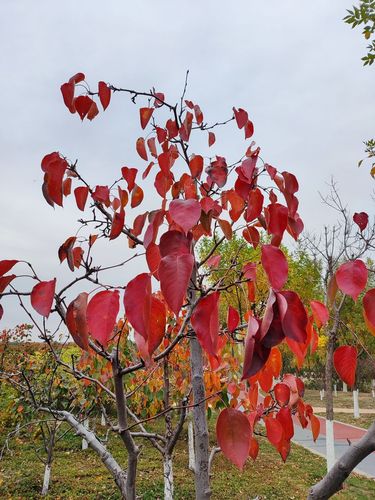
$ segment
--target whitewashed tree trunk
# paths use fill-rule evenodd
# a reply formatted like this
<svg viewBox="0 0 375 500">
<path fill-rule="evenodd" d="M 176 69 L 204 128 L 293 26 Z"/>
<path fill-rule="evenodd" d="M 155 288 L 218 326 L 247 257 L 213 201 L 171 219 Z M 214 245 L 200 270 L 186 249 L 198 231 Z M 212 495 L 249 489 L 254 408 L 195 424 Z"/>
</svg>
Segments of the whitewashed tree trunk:
<svg viewBox="0 0 375 500">
<path fill-rule="evenodd" d="M 101 413 L 101 426 L 105 427 L 106 426 L 106 422 L 104 413 Z"/>
<path fill-rule="evenodd" d="M 82 442 L 82 450 L 86 450 L 88 447 L 88 442 L 83 437 Z M 85 418 L 83 423 L 84 427 L 89 430 L 89 418 Z"/>
<path fill-rule="evenodd" d="M 343 392 L 348 392 L 347 384 L 344 382 L 343 383 L 343 390 L 342 388 Z"/>
<path fill-rule="evenodd" d="M 44 474 L 43 485 L 41 495 L 44 496 L 48 494 L 50 480 L 51 472 L 51 464 L 47 463 L 45 466 Z"/>
<path fill-rule="evenodd" d="M 164 500 L 173 500 L 174 489 L 173 470 L 173 464 L 171 456 L 165 455 L 163 459 L 164 486 Z"/>
<path fill-rule="evenodd" d="M 359 393 L 358 388 L 357 390 L 353 390 L 353 408 L 354 418 L 360 418 L 359 399 Z"/>
<path fill-rule="evenodd" d="M 338 385 L 334 384 L 334 396 L 337 397 L 337 386 Z"/>
<path fill-rule="evenodd" d="M 320 390 L 320 399 L 322 402 L 323 398 L 323 392 L 324 391 Z"/>
<path fill-rule="evenodd" d="M 189 417 L 188 426 L 188 451 L 189 465 L 189 469 L 194 472 L 195 470 L 195 459 L 194 438 L 194 434 L 193 423 L 191 417 Z"/>
<path fill-rule="evenodd" d="M 329 472 L 332 467 L 334 466 L 335 462 L 335 458 L 334 437 L 334 426 L 333 428 L 334 423 L 333 420 L 330 420 L 326 419 L 326 453 L 327 471 Z"/>
<path fill-rule="evenodd" d="M 375 398 L 375 391 L 373 388 L 372 393 L 372 397 Z"/>
</svg>

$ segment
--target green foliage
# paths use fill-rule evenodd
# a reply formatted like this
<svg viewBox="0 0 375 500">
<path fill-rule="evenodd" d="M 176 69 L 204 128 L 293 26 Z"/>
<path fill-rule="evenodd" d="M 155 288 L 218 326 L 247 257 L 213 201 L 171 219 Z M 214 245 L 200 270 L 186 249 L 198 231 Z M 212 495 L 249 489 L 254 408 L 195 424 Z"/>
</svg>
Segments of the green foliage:
<svg viewBox="0 0 375 500">
<path fill-rule="evenodd" d="M 363 29 L 362 34 L 369 43 L 367 47 L 367 54 L 362 59 L 364 65 L 373 65 L 375 58 L 375 39 L 370 39 L 373 37 L 375 30 L 375 0 L 361 0 L 358 6 L 353 6 L 351 10 L 347 10 L 348 14 L 344 17 L 344 21 L 349 24 L 353 28 L 363 25 Z"/>
</svg>

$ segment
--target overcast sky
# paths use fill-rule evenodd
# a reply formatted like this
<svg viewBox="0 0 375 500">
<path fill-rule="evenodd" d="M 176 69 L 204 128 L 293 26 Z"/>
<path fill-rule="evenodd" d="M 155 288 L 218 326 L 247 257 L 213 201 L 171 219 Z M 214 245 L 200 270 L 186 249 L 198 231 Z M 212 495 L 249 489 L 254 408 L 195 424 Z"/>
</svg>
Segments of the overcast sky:
<svg viewBox="0 0 375 500">
<path fill-rule="evenodd" d="M 254 140 L 261 146 L 263 159 L 280 169 L 296 173 L 300 183 L 300 213 L 308 230 L 315 232 L 335 218 L 320 202 L 318 192 L 326 193 L 330 177 L 334 176 L 343 199 L 352 211 L 373 211 L 371 196 L 374 185 L 367 168 L 357 168 L 357 162 L 363 155 L 363 140 L 374 136 L 374 69 L 361 67 L 366 44 L 359 30 L 352 31 L 342 20 L 352 1 L 240 0 L 230 2 L 207 0 L 174 1 L 170 0 L 102 1 L 0 0 L 1 75 L 0 84 L 0 157 L 1 165 L 0 200 L 0 259 L 14 258 L 32 260 L 44 280 L 62 276 L 67 268 L 58 266 L 57 247 L 69 236 L 75 233 L 78 214 L 72 199 L 67 201 L 66 208 L 53 210 L 42 198 L 40 160 L 47 153 L 58 150 L 71 159 L 78 158 L 81 171 L 94 184 L 109 183 L 124 165 L 141 166 L 134 150 L 135 139 L 140 135 L 137 110 L 124 95 L 116 95 L 111 106 L 91 123 L 81 123 L 77 115 L 71 115 L 62 103 L 59 86 L 77 71 L 83 71 L 93 87 L 99 79 L 127 88 L 146 89 L 153 87 L 164 92 L 169 101 L 175 102 L 181 93 L 186 70 L 191 70 L 187 97 L 199 103 L 208 121 L 213 122 L 230 117 L 232 105 L 247 109 L 255 126 Z M 237 150 L 238 143 L 223 130 L 217 133 L 217 143 L 212 152 L 234 159 L 242 155 L 243 145 Z M 23 319 L 6 299 L 3 326 L 9 326 Z M 122 252 L 124 243 L 114 242 L 109 260 Z M 134 276 L 125 274 L 122 278 L 124 284 Z"/>
</svg>

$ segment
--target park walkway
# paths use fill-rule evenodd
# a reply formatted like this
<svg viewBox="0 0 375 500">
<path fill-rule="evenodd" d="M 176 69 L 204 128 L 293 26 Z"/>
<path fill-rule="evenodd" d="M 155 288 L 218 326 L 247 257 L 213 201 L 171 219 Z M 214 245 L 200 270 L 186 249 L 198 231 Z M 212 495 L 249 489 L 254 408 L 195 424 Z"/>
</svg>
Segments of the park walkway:
<svg viewBox="0 0 375 500">
<path fill-rule="evenodd" d="M 326 458 L 326 418 L 318 416 L 320 423 L 320 434 L 316 442 L 313 441 L 310 427 L 303 430 L 297 417 L 294 417 L 295 431 L 293 441 L 303 446 L 311 451 L 320 455 Z M 359 440 L 366 432 L 366 430 L 352 425 L 334 421 L 335 454 L 336 460 L 347 450 L 347 448 Z M 375 479 L 375 453 L 373 453 L 363 460 L 354 471 L 360 473 Z M 375 410 L 365 410 L 361 409 L 361 413 L 375 413 Z M 314 412 L 323 411 L 325 409 L 314 408 Z M 343 412 L 341 407 L 338 411 Z M 354 410 L 348 409 L 351 413 Z"/>
</svg>

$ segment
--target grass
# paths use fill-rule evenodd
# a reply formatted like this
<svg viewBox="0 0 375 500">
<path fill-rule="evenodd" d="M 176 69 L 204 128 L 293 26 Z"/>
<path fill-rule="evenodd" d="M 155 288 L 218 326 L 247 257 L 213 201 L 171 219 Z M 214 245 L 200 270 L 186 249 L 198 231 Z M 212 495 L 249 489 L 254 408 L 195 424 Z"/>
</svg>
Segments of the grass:
<svg viewBox="0 0 375 500">
<path fill-rule="evenodd" d="M 242 474 L 220 454 L 216 456 L 213 467 L 212 494 L 213 500 L 225 500 L 229 498 L 236 500 L 246 500 L 258 497 L 262 499 L 305 499 L 309 487 L 315 483 L 325 474 L 325 460 L 294 444 L 287 462 L 283 464 L 279 455 L 267 441 L 261 438 L 261 450 L 255 464 L 249 459 Z M 81 440 L 69 431 L 56 445 L 56 456 L 52 472 L 49 499 L 118 499 L 119 495 L 109 474 L 92 450 L 80 451 Z M 43 475 L 43 464 L 36 459 L 29 436 L 24 435 L 11 443 L 12 453 L 7 453 L 0 463 L 0 499 L 39 499 Z M 163 487 L 160 455 L 156 450 L 146 445 L 143 449 L 139 464 L 138 493 L 143 500 L 155 500 L 163 498 Z M 175 500 L 186 500 L 194 498 L 194 481 L 192 473 L 187 469 L 188 458 L 187 451 L 187 436 L 185 432 L 178 444 L 174 458 Z M 353 474 L 343 491 L 335 496 L 340 499 L 361 499 L 375 498 L 375 482 Z M 126 464 L 126 456 L 118 436 L 112 436 L 108 446 L 122 464 Z M 214 423 L 210 425 L 212 439 Z"/>
<path fill-rule="evenodd" d="M 362 415 L 359 419 L 355 419 L 352 414 L 343 413 L 335 412 L 334 417 L 335 420 L 352 425 L 358 427 L 365 428 L 363 429 L 368 429 L 375 419 L 375 415 Z M 325 417 L 325 412 L 318 412 L 315 414 Z"/>
<path fill-rule="evenodd" d="M 352 392 L 345 393 L 341 391 L 337 391 L 337 396 L 334 396 L 334 408 L 353 408 L 353 397 Z M 304 401 L 310 404 L 314 407 L 325 407 L 325 396 L 322 401 L 318 390 L 312 390 L 306 389 L 304 397 Z M 360 408 L 366 408 L 375 410 L 375 398 L 372 397 L 371 393 L 363 393 L 359 392 L 359 404 Z"/>
</svg>

